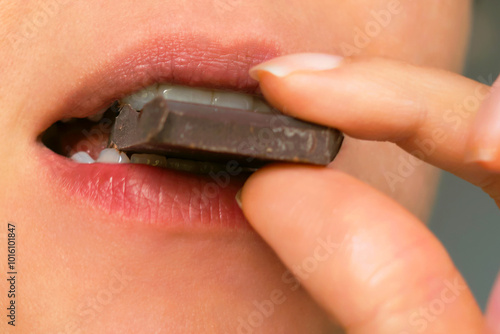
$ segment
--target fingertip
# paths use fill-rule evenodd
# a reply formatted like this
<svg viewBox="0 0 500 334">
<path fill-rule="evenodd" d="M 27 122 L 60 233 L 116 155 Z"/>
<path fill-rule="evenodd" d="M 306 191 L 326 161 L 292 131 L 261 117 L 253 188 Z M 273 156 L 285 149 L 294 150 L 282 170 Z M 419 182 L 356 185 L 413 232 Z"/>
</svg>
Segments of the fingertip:
<svg viewBox="0 0 500 334">
<path fill-rule="evenodd" d="M 249 177 L 241 191 L 240 197 L 245 208 L 251 208 L 260 203 L 273 200 L 279 200 L 279 196 L 284 190 L 294 186 L 295 181 L 302 179 L 307 178 L 308 174 L 316 172 L 319 173 L 326 167 L 311 166 L 307 165 L 285 164 L 272 164 L 258 170 Z"/>
<path fill-rule="evenodd" d="M 279 229 L 279 226 L 285 224 L 292 209 L 301 198 L 308 197 L 321 197 L 323 192 L 325 183 L 334 184 L 332 180 L 332 173 L 335 174 L 334 170 L 319 166 L 288 164 L 273 164 L 260 169 L 250 176 L 243 187 L 241 193 L 241 201 L 243 211 L 248 220 L 257 230 L 268 229 L 273 226 Z"/>
<path fill-rule="evenodd" d="M 475 117 L 466 147 L 465 158 L 465 162 L 470 163 L 475 163 L 488 170 L 500 171 L 500 84 L 500 80 L 498 78 L 489 94 L 481 105 Z"/>
</svg>

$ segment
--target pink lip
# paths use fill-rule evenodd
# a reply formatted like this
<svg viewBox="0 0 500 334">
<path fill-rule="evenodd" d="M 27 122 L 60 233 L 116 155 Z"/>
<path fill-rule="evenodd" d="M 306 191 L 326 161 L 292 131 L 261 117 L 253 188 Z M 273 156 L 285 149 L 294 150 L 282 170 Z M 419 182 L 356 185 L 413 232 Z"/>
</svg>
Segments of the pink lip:
<svg viewBox="0 0 500 334">
<path fill-rule="evenodd" d="M 145 44 L 135 45 L 115 55 L 110 56 L 105 69 L 89 74 L 78 88 L 63 101 L 59 118 L 70 117 L 86 117 L 109 105 L 113 101 L 121 98 L 154 83 L 172 83 L 200 87 L 224 89 L 253 93 L 258 92 L 258 82 L 251 78 L 248 73 L 249 68 L 280 55 L 276 44 L 253 41 L 238 44 L 220 45 L 207 39 L 196 36 L 189 38 L 185 36 L 181 38 L 156 38 Z M 54 119 L 48 126 L 59 119 Z"/>
<path fill-rule="evenodd" d="M 169 228 L 182 228 L 189 227 L 202 228 L 211 227 L 250 228 L 235 200 L 234 195 L 243 186 L 245 175 L 232 175 L 227 172 L 209 176 L 203 176 L 161 169 L 148 166 L 128 164 L 115 165 L 109 164 L 96 164 L 88 165 L 78 164 L 43 147 L 39 152 L 40 167 L 45 168 L 49 179 L 71 196 L 80 198 L 90 210 L 99 210 L 103 213 L 120 219 L 123 223 L 138 223 L 142 225 Z M 112 55 L 106 70 L 88 76 L 77 89 L 63 99 L 64 108 L 57 115 L 58 119 L 47 120 L 47 126 L 64 117 L 83 117 L 91 114 L 113 100 L 156 82 L 169 82 L 186 85 L 228 89 L 255 93 L 258 84 L 248 76 L 248 71 L 250 67 L 278 55 L 278 51 L 271 47 L 254 42 L 239 45 L 219 46 L 203 38 L 195 37 L 189 39 L 157 39 L 145 45 L 138 45 L 131 49 Z"/>
<path fill-rule="evenodd" d="M 63 190 L 86 201 L 88 208 L 101 210 L 105 214 L 121 218 L 122 223 L 134 224 L 138 222 L 153 227 L 183 228 L 188 227 L 225 227 L 234 228 L 239 227 L 250 228 L 235 200 L 236 193 L 244 185 L 245 175 L 232 176 L 223 172 L 209 176 L 202 176 L 143 165 L 131 164 L 79 164 L 51 152 L 44 152 L 44 159 L 41 163 L 50 169 L 50 177 L 60 184 Z"/>
</svg>

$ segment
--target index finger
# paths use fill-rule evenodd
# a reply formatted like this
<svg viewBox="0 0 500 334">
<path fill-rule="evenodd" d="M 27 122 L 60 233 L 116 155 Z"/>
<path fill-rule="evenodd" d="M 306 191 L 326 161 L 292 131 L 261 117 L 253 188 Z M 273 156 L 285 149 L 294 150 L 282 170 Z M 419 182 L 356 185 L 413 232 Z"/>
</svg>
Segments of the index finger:
<svg viewBox="0 0 500 334">
<path fill-rule="evenodd" d="M 465 164 L 467 140 L 472 127 L 473 119 L 483 100 L 489 96 L 490 87 L 454 73 L 432 68 L 421 68 L 408 64 L 380 58 L 360 58 L 344 59 L 334 56 L 319 54 L 300 54 L 281 57 L 259 65 L 251 70 L 252 76 L 260 81 L 260 86 L 267 99 L 282 111 L 293 116 L 317 123 L 338 128 L 354 138 L 362 139 L 393 142 L 420 159 L 456 174 L 480 186 L 488 181 L 492 174 L 477 164 Z"/>
</svg>

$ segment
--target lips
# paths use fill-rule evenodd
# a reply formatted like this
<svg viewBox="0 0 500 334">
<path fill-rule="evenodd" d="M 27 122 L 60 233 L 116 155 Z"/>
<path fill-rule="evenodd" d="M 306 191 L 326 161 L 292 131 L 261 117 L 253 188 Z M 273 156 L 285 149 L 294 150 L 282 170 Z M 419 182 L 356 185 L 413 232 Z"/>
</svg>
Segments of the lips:
<svg viewBox="0 0 500 334">
<path fill-rule="evenodd" d="M 223 171 L 209 175 L 198 175 L 141 165 L 124 165 L 102 164 L 86 165 L 78 164 L 51 151 L 40 143 L 38 158 L 41 167 L 52 182 L 59 185 L 60 190 L 81 201 L 90 210 L 97 210 L 102 214 L 120 218 L 121 224 L 138 224 L 163 228 L 250 228 L 233 198 L 247 176 L 241 173 Z M 72 91 L 62 97 L 60 107 L 42 123 L 45 128 L 63 118 L 73 117 L 80 118 L 94 114 L 114 101 L 154 83 L 172 83 L 198 87 L 215 88 L 254 93 L 258 90 L 258 83 L 249 77 L 248 70 L 253 66 L 280 54 L 275 47 L 252 41 L 243 43 L 222 45 L 198 36 L 187 38 L 164 38 L 138 44 L 109 56 L 106 65 L 87 75 Z"/>
</svg>

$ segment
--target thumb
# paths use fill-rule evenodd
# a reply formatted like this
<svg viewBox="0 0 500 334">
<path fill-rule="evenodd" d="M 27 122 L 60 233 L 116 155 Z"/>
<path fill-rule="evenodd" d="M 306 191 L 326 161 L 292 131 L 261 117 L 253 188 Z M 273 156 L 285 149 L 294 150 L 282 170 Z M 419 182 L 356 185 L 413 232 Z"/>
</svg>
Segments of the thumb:
<svg viewBox="0 0 500 334">
<path fill-rule="evenodd" d="M 469 289 L 442 246 L 427 228 L 412 215 L 400 206 L 369 186 L 341 172 L 326 168 L 283 165 L 277 165 L 260 169 L 250 177 L 241 192 L 242 209 L 248 220 L 317 301 L 350 333 L 366 334 L 389 333 L 480 333 L 484 322 L 483 317 Z"/>
</svg>

